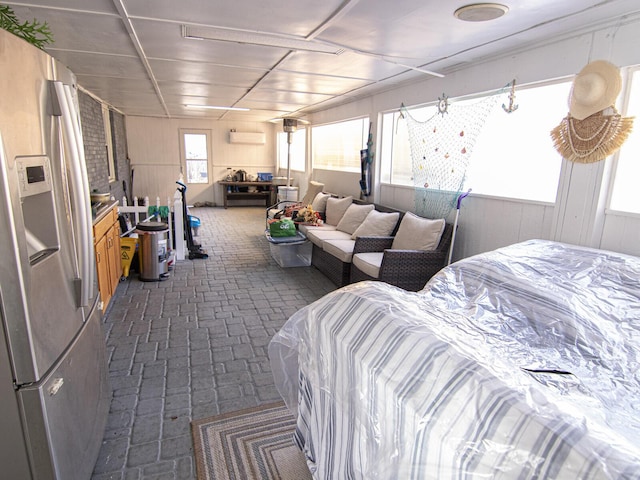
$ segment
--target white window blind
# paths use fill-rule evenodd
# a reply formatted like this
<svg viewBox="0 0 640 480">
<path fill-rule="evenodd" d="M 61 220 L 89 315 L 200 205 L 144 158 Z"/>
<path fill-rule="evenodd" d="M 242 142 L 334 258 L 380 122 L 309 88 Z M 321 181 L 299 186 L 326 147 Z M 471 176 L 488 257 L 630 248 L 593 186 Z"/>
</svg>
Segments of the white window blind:
<svg viewBox="0 0 640 480">
<path fill-rule="evenodd" d="M 366 148 L 369 126 L 368 117 L 336 123 L 312 127 L 312 156 L 313 168 L 325 169 L 337 171 L 360 172 L 360 150 Z"/>
</svg>

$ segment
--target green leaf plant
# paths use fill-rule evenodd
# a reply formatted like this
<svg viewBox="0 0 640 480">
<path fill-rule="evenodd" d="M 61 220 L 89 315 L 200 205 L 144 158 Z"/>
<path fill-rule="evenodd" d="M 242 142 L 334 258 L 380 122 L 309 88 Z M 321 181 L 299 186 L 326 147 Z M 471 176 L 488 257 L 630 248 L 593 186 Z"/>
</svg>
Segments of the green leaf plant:
<svg viewBox="0 0 640 480">
<path fill-rule="evenodd" d="M 53 42 L 53 37 L 47 22 L 42 23 L 34 19 L 32 22 L 26 21 L 21 23 L 11 8 L 8 6 L 0 4 L 0 27 L 10 32 L 32 44 L 38 48 L 44 50 L 45 45 Z"/>
</svg>

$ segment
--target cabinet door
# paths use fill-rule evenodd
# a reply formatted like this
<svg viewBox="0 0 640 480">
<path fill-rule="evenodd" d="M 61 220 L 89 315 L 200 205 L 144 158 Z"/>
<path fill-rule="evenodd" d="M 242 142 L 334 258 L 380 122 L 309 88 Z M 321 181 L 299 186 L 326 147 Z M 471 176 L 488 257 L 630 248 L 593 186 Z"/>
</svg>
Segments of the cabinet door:
<svg viewBox="0 0 640 480">
<path fill-rule="evenodd" d="M 95 247 L 96 266 L 98 281 L 98 287 L 103 305 L 102 309 L 105 311 L 111 297 L 111 286 L 109 278 L 110 275 L 109 270 L 109 261 L 107 245 L 107 236 L 103 236 L 96 242 Z"/>
<path fill-rule="evenodd" d="M 115 292 L 121 275 L 121 257 L 120 246 L 119 227 L 118 223 L 115 223 L 106 235 L 109 264 L 109 272 L 110 292 L 112 296 Z"/>
</svg>

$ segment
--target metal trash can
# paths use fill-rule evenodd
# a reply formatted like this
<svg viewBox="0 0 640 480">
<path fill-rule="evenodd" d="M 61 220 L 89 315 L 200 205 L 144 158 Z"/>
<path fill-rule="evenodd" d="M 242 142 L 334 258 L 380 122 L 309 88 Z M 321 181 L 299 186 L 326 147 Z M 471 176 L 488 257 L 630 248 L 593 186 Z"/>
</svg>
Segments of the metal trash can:
<svg viewBox="0 0 640 480">
<path fill-rule="evenodd" d="M 144 222 L 136 225 L 136 232 L 139 237 L 139 265 L 140 267 L 139 278 L 144 281 L 156 281 L 164 279 L 168 277 L 168 261 L 169 257 L 168 246 L 168 227 L 166 223 L 160 222 Z"/>
</svg>

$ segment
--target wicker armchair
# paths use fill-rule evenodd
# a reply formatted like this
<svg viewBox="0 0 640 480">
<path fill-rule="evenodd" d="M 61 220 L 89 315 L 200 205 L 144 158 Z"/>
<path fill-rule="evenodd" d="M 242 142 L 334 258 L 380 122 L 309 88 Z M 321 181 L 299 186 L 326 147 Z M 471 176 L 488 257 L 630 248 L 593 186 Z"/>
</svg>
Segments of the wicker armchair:
<svg viewBox="0 0 640 480">
<path fill-rule="evenodd" d="M 351 265 L 350 279 L 351 283 L 367 280 L 373 280 L 382 281 L 410 291 L 417 291 L 422 289 L 431 277 L 446 265 L 452 239 L 453 227 L 450 223 L 446 225 L 437 249 L 431 251 L 417 250 L 390 250 L 395 237 L 359 237 L 354 248 L 354 258 L 358 253 L 377 252 L 383 252 L 382 261 L 377 278 L 370 276 L 359 269 L 355 264 Z"/>
</svg>

